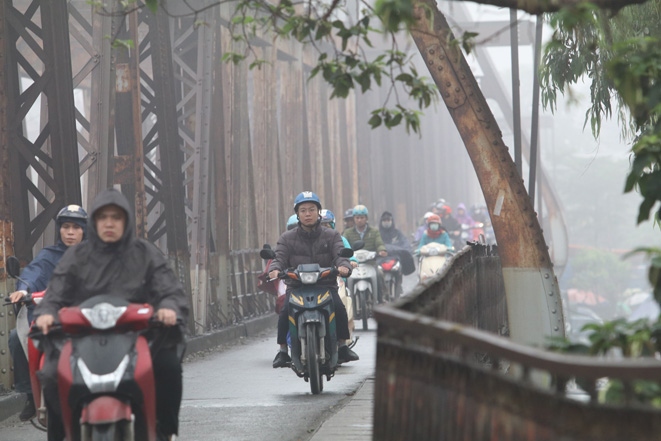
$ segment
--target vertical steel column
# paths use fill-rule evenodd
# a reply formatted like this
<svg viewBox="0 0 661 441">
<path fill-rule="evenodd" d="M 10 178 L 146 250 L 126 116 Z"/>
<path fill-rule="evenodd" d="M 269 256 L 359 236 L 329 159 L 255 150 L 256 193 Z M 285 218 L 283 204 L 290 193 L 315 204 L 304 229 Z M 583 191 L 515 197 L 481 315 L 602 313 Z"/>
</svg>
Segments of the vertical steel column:
<svg viewBox="0 0 661 441">
<path fill-rule="evenodd" d="M 206 326 L 207 287 L 208 277 L 208 245 L 210 241 L 209 223 L 210 217 L 210 141 L 213 58 L 213 45 L 216 26 L 212 11 L 207 11 L 204 16 L 188 17 L 176 20 L 173 27 L 173 59 L 178 80 L 176 84 L 179 114 L 179 132 L 184 142 L 184 161 L 182 169 L 184 176 L 186 192 L 185 201 L 191 250 L 191 275 L 193 295 L 193 306 L 198 325 L 202 326 L 202 331 Z M 205 20 L 206 26 L 197 26 L 197 20 Z"/>
<path fill-rule="evenodd" d="M 144 10 L 140 20 L 150 26 L 146 39 L 140 42 L 141 66 L 150 56 L 152 77 L 146 69 L 141 70 L 140 78 L 144 85 L 142 93 L 143 101 L 151 99 L 150 105 L 143 104 L 143 127 L 149 117 L 156 116 L 156 123 L 145 135 L 145 165 L 150 169 L 145 171 L 145 177 L 152 178 L 153 188 L 148 189 L 151 193 L 153 204 L 148 205 L 148 209 L 157 206 L 156 201 L 161 202 L 163 209 L 162 217 L 150 228 L 149 237 L 155 239 L 164 233 L 161 227 L 164 219 L 167 230 L 167 249 L 171 263 L 190 296 L 190 255 L 188 247 L 183 181 L 181 166 L 184 161 L 178 129 L 178 123 L 174 73 L 168 19 L 163 9 L 159 8 L 155 15 Z M 158 158 L 147 157 L 150 151 L 158 146 Z M 189 321 L 192 331 L 194 324 L 193 316 Z M 160 160 L 160 171 L 156 165 L 156 159 Z"/>
<path fill-rule="evenodd" d="M 108 187 L 111 183 L 108 173 L 109 155 L 112 155 L 114 147 L 113 94 L 115 67 L 112 58 L 111 42 L 108 36 L 115 35 L 120 19 L 109 14 L 96 13 L 93 7 L 87 1 L 78 0 L 69 2 L 69 29 L 72 57 L 73 88 L 83 92 L 85 99 L 82 105 L 78 103 L 75 115 L 79 129 L 77 134 L 79 146 L 84 154 L 81 158 L 79 168 L 83 183 L 83 205 L 87 207 L 99 191 Z"/>
<path fill-rule="evenodd" d="M 11 164 L 10 157 L 12 153 L 9 145 L 8 128 L 9 115 L 7 90 L 9 85 L 8 78 L 12 70 L 9 65 L 10 37 L 8 31 L 8 25 L 5 20 L 7 7 L 5 1 L 0 1 L 0 174 L 4 177 L 10 176 Z M 13 239 L 11 215 L 11 180 L 3 178 L 0 182 L 0 255 L 1 259 L 0 264 L 0 281 L 3 285 L 0 291 L 2 298 L 11 290 L 11 285 L 6 275 L 5 266 L 6 257 L 13 254 Z M 13 381 L 8 345 L 8 336 L 10 331 L 14 326 L 13 317 L 9 315 L 13 309 L 4 307 L 0 312 L 0 391 L 10 389 Z"/>
<path fill-rule="evenodd" d="M 14 224 L 15 250 L 18 257 L 23 260 L 31 259 L 32 248 L 63 204 L 81 203 L 81 190 L 79 176 L 78 153 L 68 28 L 68 16 L 67 3 L 38 0 L 29 3 L 21 2 L 21 9 L 13 7 L 14 2 L 5 0 L 2 19 L 5 26 L 5 54 L 7 106 L 8 110 L 7 118 L 8 146 L 18 154 L 10 156 L 9 179 L 12 183 L 11 214 Z M 34 108 L 39 109 L 46 101 L 48 105 L 47 111 L 41 113 L 41 121 L 37 122 L 27 119 L 28 112 Z M 39 130 L 38 136 L 29 136 L 24 132 L 27 128 Z M 39 180 L 43 183 L 43 189 L 39 189 L 31 180 L 36 175 L 35 183 Z M 30 220 L 30 206 L 35 207 L 37 214 Z M 26 80 L 26 87 L 21 87 L 21 79 Z M 24 30 L 28 26 L 33 30 L 29 33 Z M 53 198 L 46 196 L 51 191 Z"/>
</svg>

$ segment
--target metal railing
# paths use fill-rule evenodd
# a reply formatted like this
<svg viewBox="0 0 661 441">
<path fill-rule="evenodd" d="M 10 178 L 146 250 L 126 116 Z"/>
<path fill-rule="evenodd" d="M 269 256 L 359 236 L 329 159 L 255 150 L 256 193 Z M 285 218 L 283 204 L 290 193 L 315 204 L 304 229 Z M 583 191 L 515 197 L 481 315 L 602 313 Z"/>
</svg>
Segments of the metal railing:
<svg viewBox="0 0 661 441">
<path fill-rule="evenodd" d="M 207 332 L 242 322 L 244 320 L 274 313 L 275 297 L 258 289 L 257 276 L 263 272 L 263 261 L 259 255 L 260 250 L 247 249 L 230 251 L 229 256 L 227 274 L 227 291 L 224 298 L 217 300 L 207 304 Z"/>
<path fill-rule="evenodd" d="M 653 359 L 627 360 L 611 360 L 559 354 L 514 343 L 498 334 L 507 334 L 507 318 L 499 262 L 494 249 L 474 246 L 456 255 L 444 272 L 393 307 L 380 308 L 375 312 L 378 323 L 377 366 L 375 386 L 374 439 L 381 441 L 406 439 L 425 440 L 568 440 L 657 440 L 661 431 L 661 411 L 638 401 L 635 391 L 642 381 L 661 381 L 661 361 Z M 623 389 L 622 401 L 605 404 L 599 398 L 598 385 L 605 376 Z M 582 388 L 568 388 L 567 384 L 579 384 Z"/>
</svg>

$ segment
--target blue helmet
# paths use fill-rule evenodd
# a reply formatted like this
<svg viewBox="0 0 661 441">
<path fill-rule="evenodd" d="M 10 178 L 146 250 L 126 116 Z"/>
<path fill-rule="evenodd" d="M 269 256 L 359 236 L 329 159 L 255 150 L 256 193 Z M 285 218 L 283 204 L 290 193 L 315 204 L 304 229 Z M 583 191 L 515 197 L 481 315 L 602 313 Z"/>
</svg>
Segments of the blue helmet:
<svg viewBox="0 0 661 441">
<path fill-rule="evenodd" d="M 299 205 L 303 203 L 310 202 L 316 204 L 319 211 L 322 209 L 321 203 L 319 198 L 314 192 L 308 191 L 304 191 L 299 194 L 295 199 L 294 204 L 294 212 L 297 212 Z"/>
<path fill-rule="evenodd" d="M 353 209 L 353 216 L 358 216 L 362 215 L 367 217 L 368 215 L 368 210 L 366 206 L 362 205 L 356 205 Z"/>
<path fill-rule="evenodd" d="M 329 223 L 332 229 L 335 229 L 335 217 L 331 210 L 324 209 L 320 211 L 321 218 L 322 216 L 321 223 Z"/>
<path fill-rule="evenodd" d="M 298 216 L 295 214 L 294 214 L 290 216 L 287 222 L 287 230 L 290 230 L 294 228 L 298 225 Z"/>
</svg>

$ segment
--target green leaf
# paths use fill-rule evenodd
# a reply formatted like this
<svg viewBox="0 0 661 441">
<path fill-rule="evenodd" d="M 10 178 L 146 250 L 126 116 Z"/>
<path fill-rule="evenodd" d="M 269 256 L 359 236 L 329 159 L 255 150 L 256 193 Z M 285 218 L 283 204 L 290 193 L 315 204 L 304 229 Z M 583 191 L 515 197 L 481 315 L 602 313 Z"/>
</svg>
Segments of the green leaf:
<svg viewBox="0 0 661 441">
<path fill-rule="evenodd" d="M 381 125 L 382 121 L 382 119 L 377 113 L 373 113 L 372 117 L 369 119 L 368 123 L 371 127 L 373 129 Z"/>
<path fill-rule="evenodd" d="M 154 14 L 156 14 L 158 7 L 158 0 L 145 0 L 145 3 L 148 9 Z"/>
</svg>

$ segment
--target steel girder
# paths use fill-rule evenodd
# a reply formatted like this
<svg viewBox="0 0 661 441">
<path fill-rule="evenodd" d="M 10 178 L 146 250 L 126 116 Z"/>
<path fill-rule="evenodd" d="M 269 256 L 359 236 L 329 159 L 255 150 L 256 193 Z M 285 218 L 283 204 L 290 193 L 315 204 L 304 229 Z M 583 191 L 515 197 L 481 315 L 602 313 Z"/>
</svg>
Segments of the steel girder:
<svg viewBox="0 0 661 441">
<path fill-rule="evenodd" d="M 68 27 L 64 25 L 68 22 L 67 3 L 44 0 L 35 0 L 31 2 L 5 0 L 2 18 L 4 40 L 6 106 L 9 110 L 6 117 L 7 144 L 12 151 L 3 167 L 7 167 L 11 189 L 10 203 L 16 254 L 23 262 L 31 258 L 33 246 L 42 235 L 50 222 L 64 204 L 81 203 L 81 191 L 78 162 L 78 148 Z"/>
<path fill-rule="evenodd" d="M 211 214 L 210 180 L 211 174 L 210 139 L 214 60 L 213 58 L 217 24 L 214 23 L 218 13 L 209 10 L 201 16 L 188 16 L 173 22 L 172 31 L 172 49 L 176 81 L 178 120 L 179 134 L 183 141 L 183 151 L 184 159 L 182 168 L 185 192 L 184 196 L 186 217 L 188 227 L 187 231 L 191 249 L 190 263 L 192 276 L 193 304 L 197 321 L 202 327 L 206 327 L 206 318 L 209 245 L 211 240 L 210 227 Z M 199 20 L 203 20 L 207 25 L 199 26 Z"/>
</svg>

